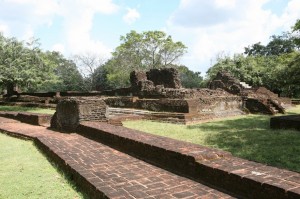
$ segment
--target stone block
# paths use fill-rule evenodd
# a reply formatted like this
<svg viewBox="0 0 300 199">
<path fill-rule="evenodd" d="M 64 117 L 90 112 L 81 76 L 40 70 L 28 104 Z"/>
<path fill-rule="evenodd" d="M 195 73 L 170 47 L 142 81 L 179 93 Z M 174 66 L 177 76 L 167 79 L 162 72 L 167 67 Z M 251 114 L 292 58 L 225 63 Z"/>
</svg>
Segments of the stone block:
<svg viewBox="0 0 300 199">
<path fill-rule="evenodd" d="M 65 131 L 74 131 L 80 123 L 82 121 L 106 121 L 107 115 L 107 106 L 102 98 L 96 98 L 86 97 L 76 98 L 73 97 L 69 98 L 65 98 L 59 102 L 56 108 L 56 112 L 53 117 L 51 123 L 51 127 L 54 128 Z"/>
</svg>

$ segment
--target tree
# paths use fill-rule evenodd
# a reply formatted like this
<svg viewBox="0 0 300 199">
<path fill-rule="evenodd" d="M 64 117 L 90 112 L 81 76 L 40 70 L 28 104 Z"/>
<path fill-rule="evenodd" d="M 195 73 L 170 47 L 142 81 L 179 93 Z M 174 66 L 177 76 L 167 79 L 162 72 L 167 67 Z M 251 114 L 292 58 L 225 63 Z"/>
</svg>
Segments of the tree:
<svg viewBox="0 0 300 199">
<path fill-rule="evenodd" d="M 71 60 L 66 59 L 63 55 L 58 52 L 52 52 L 48 51 L 44 54 L 45 60 L 46 61 L 50 63 L 48 64 L 54 65 L 55 68 L 54 73 L 56 75 L 57 81 L 50 84 L 43 85 L 43 91 L 80 91 L 84 90 L 84 81 L 82 76 L 78 70 L 76 64 Z"/>
<path fill-rule="evenodd" d="M 15 38 L 7 38 L 0 34 L 0 83 L 6 87 L 8 92 L 8 95 L 12 95 L 14 92 L 13 88 L 16 86 L 23 88 L 24 90 L 33 91 L 37 88 L 43 83 L 48 82 L 55 81 L 54 73 L 53 72 L 54 68 L 53 65 L 48 65 L 47 62 L 44 62 L 43 55 L 42 51 L 40 50 L 38 40 L 32 39 L 26 43 L 19 41 Z"/>
<path fill-rule="evenodd" d="M 76 64 L 84 80 L 84 82 L 82 86 L 82 89 L 88 91 L 96 90 L 96 83 L 98 75 L 95 75 L 97 71 L 95 70 L 100 70 L 99 68 L 103 67 L 104 61 L 105 60 L 95 54 L 87 53 L 83 54 L 78 54 L 73 56 L 73 60 L 75 64 Z"/>
<path fill-rule="evenodd" d="M 109 85 L 107 78 L 107 72 L 106 68 L 102 65 L 97 68 L 96 68 L 94 72 L 91 76 L 92 80 L 93 79 L 95 90 L 99 91 L 111 89 L 112 88 L 111 85 Z"/>
<path fill-rule="evenodd" d="M 295 24 L 292 28 L 292 30 L 295 35 L 293 38 L 296 45 L 297 45 L 298 49 L 300 48 L 300 19 L 298 19 Z"/>
<path fill-rule="evenodd" d="M 265 46 L 260 43 L 262 42 L 257 42 L 259 43 L 256 43 L 250 46 L 246 47 L 245 48 L 244 54 L 245 54 L 249 56 L 265 55 L 266 53 L 266 48 Z"/>
<path fill-rule="evenodd" d="M 174 42 L 171 36 L 167 36 L 165 32 L 159 31 L 148 31 L 141 33 L 137 33 L 136 31 L 132 31 L 126 35 L 120 37 L 121 44 L 118 46 L 112 54 L 112 58 L 107 62 L 105 64 L 105 68 L 107 72 L 107 79 L 112 88 L 119 87 L 129 86 L 129 75 L 131 71 L 136 70 L 147 70 L 157 68 L 164 68 L 168 67 L 175 66 L 179 60 L 186 52 L 186 46 L 181 42 Z"/>
<path fill-rule="evenodd" d="M 281 34 L 283 35 L 273 35 L 270 37 L 271 39 L 269 43 L 265 46 L 260 43 L 262 42 L 259 42 L 247 47 L 245 47 L 245 52 L 243 53 L 249 56 L 263 56 L 278 55 L 286 53 L 290 53 L 295 51 L 296 45 L 292 36 L 290 32 L 285 32 Z"/>
<path fill-rule="evenodd" d="M 175 63 L 186 51 L 186 46 L 181 42 L 174 42 L 171 36 L 167 36 L 165 32 L 159 31 L 149 31 L 141 33 L 137 33 L 136 31 L 132 31 L 119 39 L 122 41 L 120 46 L 116 48 L 116 51 L 112 54 L 116 58 L 122 58 L 125 62 L 125 64 L 131 63 L 134 67 L 145 69 L 167 67 Z"/>
<path fill-rule="evenodd" d="M 211 67 L 207 72 L 207 76 L 209 79 L 214 78 L 218 71 L 223 70 L 230 72 L 232 75 L 241 81 L 245 82 L 254 87 L 264 86 L 278 94 L 283 95 L 290 96 L 294 95 L 298 92 L 296 88 L 297 84 L 296 78 L 298 73 L 297 68 L 299 71 L 299 59 L 297 63 L 297 57 L 299 56 L 299 52 L 294 52 L 290 53 L 287 53 L 276 56 L 275 55 L 269 56 L 245 56 L 242 54 L 237 54 L 232 58 L 227 56 L 222 58 L 218 59 L 216 64 Z M 295 63 L 292 66 L 291 63 Z M 294 79 L 289 77 L 295 77 Z M 290 78 L 283 78 L 288 77 Z"/>
<path fill-rule="evenodd" d="M 199 88 L 204 86 L 203 83 L 203 77 L 201 76 L 201 72 L 194 72 L 190 70 L 185 66 L 181 65 L 183 66 L 179 66 L 178 69 L 180 73 L 180 77 L 182 85 L 185 88 Z"/>
<path fill-rule="evenodd" d="M 281 77 L 289 77 L 287 78 L 282 78 L 282 88 L 287 96 L 291 97 L 295 97 L 299 98 L 300 96 L 300 53 L 296 53 L 298 54 L 294 54 L 294 56 L 290 57 L 290 60 L 288 66 L 284 68 L 282 68 L 281 75 Z"/>
</svg>

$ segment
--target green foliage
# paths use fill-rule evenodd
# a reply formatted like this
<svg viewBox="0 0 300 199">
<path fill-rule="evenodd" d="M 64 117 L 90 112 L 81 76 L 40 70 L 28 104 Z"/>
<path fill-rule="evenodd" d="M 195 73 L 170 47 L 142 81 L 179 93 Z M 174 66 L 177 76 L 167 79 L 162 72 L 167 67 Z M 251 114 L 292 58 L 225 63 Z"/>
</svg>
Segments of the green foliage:
<svg viewBox="0 0 300 199">
<path fill-rule="evenodd" d="M 271 36 L 271 41 L 265 46 L 263 45 L 259 42 L 250 46 L 246 47 L 245 46 L 245 51 L 244 53 L 249 56 L 265 56 L 278 55 L 286 53 L 290 53 L 295 51 L 296 45 L 292 36 L 291 33 L 287 32 L 277 36 L 275 35 Z"/>
<path fill-rule="evenodd" d="M 96 54 L 88 53 L 84 53 L 86 54 L 78 54 L 73 56 L 73 61 L 76 65 L 80 72 L 83 78 L 83 81 L 81 85 L 81 90 L 88 91 L 92 91 L 97 89 L 97 88 L 102 90 L 107 83 L 106 76 L 105 78 L 106 71 L 103 67 L 103 59 Z"/>
<path fill-rule="evenodd" d="M 93 86 L 95 89 L 96 90 L 107 90 L 111 88 L 111 87 L 108 82 L 108 74 L 106 68 L 102 65 L 95 69 L 95 70 L 91 75 L 92 80 L 93 78 Z"/>
<path fill-rule="evenodd" d="M 141 33 L 137 33 L 136 31 L 132 31 L 121 38 L 120 37 L 121 43 L 112 54 L 113 56 L 104 66 L 105 70 L 107 73 L 107 79 L 109 86 L 113 88 L 120 87 L 124 87 L 129 85 L 129 75 L 131 71 L 136 70 L 147 70 L 157 68 L 163 68 L 167 67 L 176 66 L 176 62 L 186 53 L 186 46 L 181 42 L 174 42 L 171 36 L 167 36 L 165 32 L 159 31 L 148 31 Z"/>
<path fill-rule="evenodd" d="M 218 71 L 223 70 L 229 71 L 237 78 L 255 87 L 263 86 L 281 95 L 291 97 L 299 97 L 300 95 L 299 77 L 300 65 L 299 61 L 300 53 L 297 49 L 300 45 L 296 43 L 295 36 L 290 33 L 284 33 L 278 36 L 273 35 L 269 43 L 265 46 L 259 42 L 245 48 L 245 56 L 241 54 L 237 54 L 232 57 L 227 56 L 219 57 L 218 56 L 216 64 L 211 67 L 207 72 L 207 77 L 210 79 L 214 77 Z M 299 39 L 300 21 L 299 19 L 293 28 L 294 32 L 298 33 L 298 37 Z"/>
<path fill-rule="evenodd" d="M 79 91 L 84 90 L 84 81 L 82 76 L 78 70 L 76 64 L 72 61 L 65 58 L 58 52 L 54 52 L 46 51 L 48 52 L 44 53 L 44 58 L 45 62 L 48 62 L 48 65 L 52 65 L 53 69 L 55 67 L 54 74 L 56 77 L 57 81 L 55 82 L 45 84 L 38 90 L 43 91 Z"/>
<path fill-rule="evenodd" d="M 166 67 L 171 65 L 175 63 L 186 51 L 186 46 L 181 42 L 174 42 L 171 36 L 167 36 L 165 32 L 159 31 L 149 31 L 141 33 L 137 33 L 136 31 L 131 31 L 131 32 L 120 38 L 121 42 L 120 46 L 118 46 L 113 54 L 113 56 L 121 61 L 124 61 L 124 65 L 129 65 L 127 66 L 131 68 L 142 69 L 146 69 Z"/>
<path fill-rule="evenodd" d="M 296 44 L 299 50 L 300 46 L 300 19 L 298 19 L 292 29 L 293 33 L 295 33 L 295 36 L 293 37 L 294 39 L 295 44 Z"/>
<path fill-rule="evenodd" d="M 62 198 L 88 198 L 76 191 L 74 185 L 70 184 L 65 177 L 58 172 L 57 168 L 50 164 L 47 160 L 36 148 L 31 141 L 26 141 L 13 138 L 3 134 L 0 134 L 0 185 L 0 198 L 16 198 L 20 199 L 35 198 L 51 198 L 55 199 Z"/>
<path fill-rule="evenodd" d="M 107 84 L 112 88 L 126 87 L 130 85 L 130 72 L 135 69 L 131 69 L 130 67 L 121 67 L 121 66 L 118 59 L 112 58 L 105 63 L 103 67 L 106 72 L 106 74 Z"/>
<path fill-rule="evenodd" d="M 218 58 L 217 63 L 213 66 L 207 71 L 207 77 L 210 79 L 214 77 L 219 70 L 225 70 L 229 72 L 241 81 L 243 81 L 255 87 L 264 86 L 273 91 L 277 93 L 282 95 L 291 96 L 295 95 L 298 91 L 297 81 L 297 77 L 294 76 L 298 74 L 297 70 L 299 67 L 299 61 L 297 58 L 300 54 L 299 52 L 293 52 L 274 56 L 245 56 L 242 54 L 236 54 L 233 58 L 226 56 L 227 57 Z M 282 78 L 287 76 L 287 75 L 295 77 L 294 79 L 290 78 Z M 294 63 L 292 68 L 291 63 Z"/>
<path fill-rule="evenodd" d="M 180 73 L 180 77 L 182 84 L 183 87 L 186 88 L 198 88 L 203 87 L 203 77 L 201 76 L 201 72 L 194 72 L 190 70 L 185 66 L 179 66 L 178 69 Z"/>
<path fill-rule="evenodd" d="M 224 119 L 219 119 L 215 121 L 189 126 L 147 121 L 127 121 L 123 123 L 126 127 L 139 130 L 153 134 L 169 137 L 176 139 L 190 142 L 201 145 L 217 148 L 231 152 L 235 156 L 271 165 L 272 166 L 280 167 L 300 172 L 300 161 L 299 157 L 300 149 L 300 132 L 293 130 L 274 130 L 270 129 L 269 124 L 270 117 L 261 115 L 248 115 L 246 116 L 241 116 Z M 287 111 L 300 114 L 300 105 L 295 108 Z"/>
<path fill-rule="evenodd" d="M 52 82 L 57 80 L 53 72 L 55 67 L 46 60 L 44 55 L 40 48 L 37 40 L 33 39 L 26 43 L 19 41 L 15 38 L 7 38 L 0 34 L 0 84 L 4 85 L 8 87 L 8 92 L 10 92 L 12 87 L 15 85 L 21 86 L 24 90 L 33 91 L 40 87 L 43 84 Z"/>
</svg>

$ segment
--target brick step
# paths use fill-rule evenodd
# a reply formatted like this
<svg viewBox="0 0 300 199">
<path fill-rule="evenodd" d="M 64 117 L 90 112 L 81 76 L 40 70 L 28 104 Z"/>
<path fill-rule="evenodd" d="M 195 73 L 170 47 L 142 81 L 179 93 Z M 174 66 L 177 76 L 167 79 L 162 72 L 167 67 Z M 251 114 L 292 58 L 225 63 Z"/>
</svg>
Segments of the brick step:
<svg viewBox="0 0 300 199">
<path fill-rule="evenodd" d="M 91 139 L 101 142 L 118 150 L 129 154 L 150 163 L 160 167 L 202 183 L 212 186 L 243 198 L 300 198 L 300 174 L 295 172 L 276 168 L 234 157 L 230 153 L 219 150 L 158 136 L 148 134 L 123 127 L 114 127 L 108 124 L 102 123 L 84 122 L 77 129 L 78 133 L 83 135 Z"/>
<path fill-rule="evenodd" d="M 52 115 L 50 114 L 31 113 L 27 112 L 16 112 L 4 111 L 0 111 L 0 117 L 4 117 L 13 119 L 26 123 L 34 125 L 46 126 L 50 126 L 50 123 Z"/>
</svg>

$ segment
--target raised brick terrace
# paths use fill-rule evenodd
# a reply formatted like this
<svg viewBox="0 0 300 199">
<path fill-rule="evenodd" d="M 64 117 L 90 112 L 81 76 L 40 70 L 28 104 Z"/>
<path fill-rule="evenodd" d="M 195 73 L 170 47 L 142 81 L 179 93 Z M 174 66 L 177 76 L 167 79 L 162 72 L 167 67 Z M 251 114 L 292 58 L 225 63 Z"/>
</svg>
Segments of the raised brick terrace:
<svg viewBox="0 0 300 199">
<path fill-rule="evenodd" d="M 75 133 L 67 134 L 54 131 L 42 126 L 36 126 L 5 118 L 0 117 L 0 130 L 11 135 L 25 137 L 33 139 L 36 145 L 65 171 L 71 175 L 75 183 L 93 198 L 231 198 L 235 197 L 242 198 L 300 198 L 300 174 L 298 173 L 272 167 L 234 157 L 229 153 L 200 146 L 130 130 L 123 127 L 115 127 L 111 125 L 102 123 L 85 123 L 80 126 L 79 134 Z M 175 159 L 179 160 L 175 164 L 189 165 L 193 172 L 186 169 L 181 171 L 181 166 L 170 166 Z M 153 155 L 144 156 L 148 152 Z M 134 152 L 138 147 L 140 151 Z M 170 154 L 172 158 L 168 158 Z"/>
</svg>

